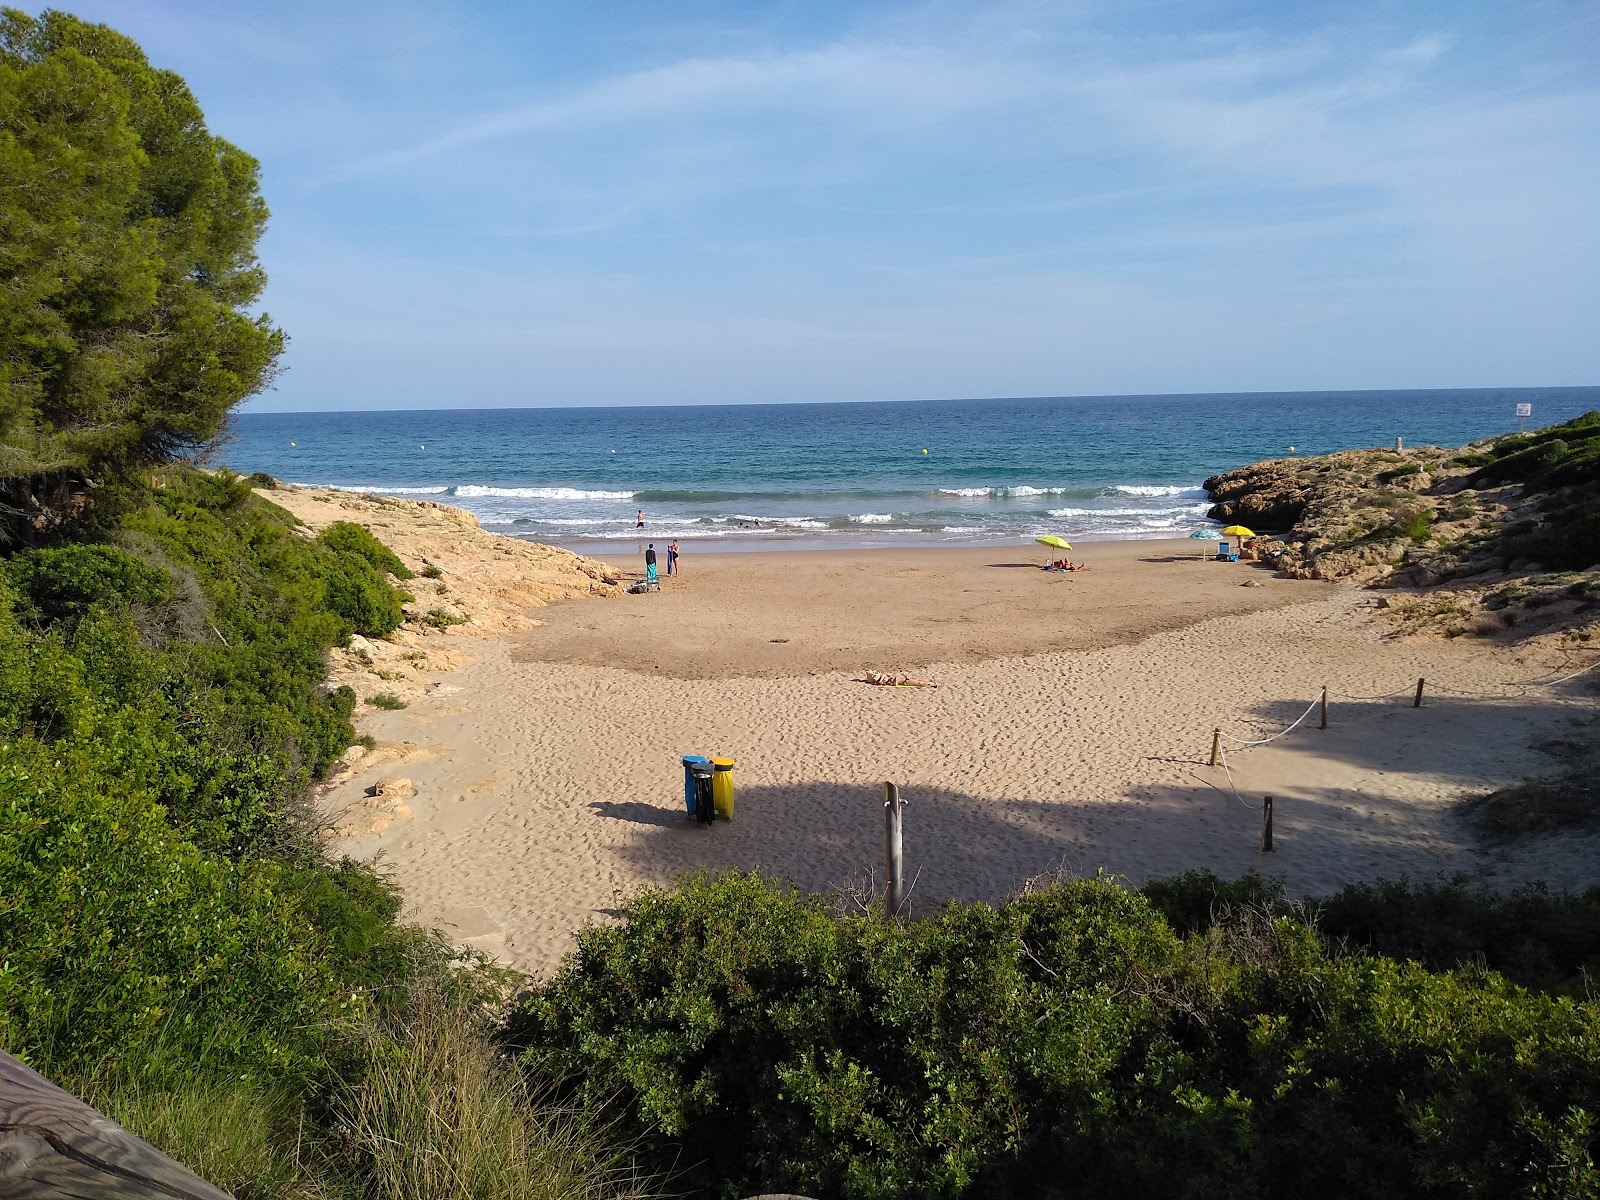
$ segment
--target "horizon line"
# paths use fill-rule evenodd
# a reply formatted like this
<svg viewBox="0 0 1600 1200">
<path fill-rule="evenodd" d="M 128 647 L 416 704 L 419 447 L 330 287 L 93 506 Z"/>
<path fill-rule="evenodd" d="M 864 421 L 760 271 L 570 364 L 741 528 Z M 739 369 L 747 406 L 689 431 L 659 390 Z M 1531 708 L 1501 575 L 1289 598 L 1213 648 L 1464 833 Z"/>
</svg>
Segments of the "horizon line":
<svg viewBox="0 0 1600 1200">
<path fill-rule="evenodd" d="M 958 396 L 868 400 L 761 401 L 539 405 L 495 405 L 472 407 L 437 407 L 285 409 L 258 412 L 238 411 L 229 416 L 366 414 L 444 412 L 570 411 L 595 410 L 841 406 L 881 404 L 909 404 L 982 403 L 1123 399 L 1131 400 L 1187 398 L 1334 395 L 1367 395 L 1381 393 L 1460 392 L 1571 392 L 1600 389 L 1600 383 L 1582 384 L 1517 385 L 1458 387 L 1445 386 L 1388 388 L 1282 389 L 1253 389 L 1238 391 L 1098 393 L 1066 395 L 1041 394 L 1022 396 Z"/>
</svg>

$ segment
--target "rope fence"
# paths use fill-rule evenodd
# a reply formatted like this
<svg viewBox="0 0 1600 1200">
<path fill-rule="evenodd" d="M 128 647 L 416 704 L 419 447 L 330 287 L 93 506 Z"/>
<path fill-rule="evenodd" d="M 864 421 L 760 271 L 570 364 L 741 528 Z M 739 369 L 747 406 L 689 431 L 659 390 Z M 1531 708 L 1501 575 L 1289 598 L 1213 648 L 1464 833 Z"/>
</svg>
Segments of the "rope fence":
<svg viewBox="0 0 1600 1200">
<path fill-rule="evenodd" d="M 1228 760 L 1230 751 L 1236 755 L 1276 741 L 1299 727 L 1316 711 L 1321 710 L 1320 729 L 1329 728 L 1329 697 L 1360 702 L 1377 702 L 1412 696 L 1412 707 L 1422 707 L 1426 690 L 1436 695 L 1499 699 L 1510 699 L 1528 695 L 1538 689 L 1553 687 L 1600 668 L 1600 658 L 1569 671 L 1504 685 L 1508 690 L 1495 691 L 1436 684 L 1428 685 L 1425 677 L 1418 677 L 1416 683 L 1381 695 L 1359 695 L 1334 691 L 1324 685 L 1319 694 L 1295 720 L 1277 732 L 1262 738 L 1242 738 L 1226 732 L 1219 726 L 1213 729 L 1209 766 L 1222 769 L 1230 792 L 1237 802 L 1248 809 L 1263 812 L 1261 852 L 1271 852 L 1273 797 L 1267 795 L 1259 806 L 1245 799 L 1234 780 Z M 1214 782 L 1195 775 L 1196 779 L 1221 792 Z"/>
</svg>

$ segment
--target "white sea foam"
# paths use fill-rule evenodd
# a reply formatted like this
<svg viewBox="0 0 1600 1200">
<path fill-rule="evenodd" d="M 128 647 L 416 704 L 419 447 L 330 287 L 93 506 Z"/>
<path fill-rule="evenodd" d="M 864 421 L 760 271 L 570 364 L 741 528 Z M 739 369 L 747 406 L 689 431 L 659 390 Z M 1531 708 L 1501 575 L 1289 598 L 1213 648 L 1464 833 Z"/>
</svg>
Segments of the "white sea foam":
<svg viewBox="0 0 1600 1200">
<path fill-rule="evenodd" d="M 559 500 L 632 500 L 634 493 L 630 491 L 585 490 L 567 487 L 511 487 L 507 488 L 479 485 L 459 485 L 455 491 L 456 497 L 467 498 L 485 497 Z"/>
<path fill-rule="evenodd" d="M 939 494 L 971 498 L 1023 498 L 1044 495 L 1057 495 L 1066 494 L 1076 489 L 1065 487 L 1036 487 L 1027 485 L 956 488 L 940 489 Z"/>
<path fill-rule="evenodd" d="M 850 516 L 849 520 L 856 523 L 865 524 L 887 524 L 893 519 L 893 513 L 865 513 Z"/>
<path fill-rule="evenodd" d="M 1152 508 L 1095 508 L 1067 507 L 1047 510 L 1048 514 L 1055 517 L 1112 517 L 1119 516 L 1156 517 L 1169 514 L 1184 517 L 1203 516 L 1210 506 L 1201 504 Z"/>
<path fill-rule="evenodd" d="M 1207 499 L 1208 495 L 1203 488 L 1159 485 L 1112 485 L 1106 492 L 1120 495 L 1150 497 L 1181 497 L 1191 499 Z"/>
<path fill-rule="evenodd" d="M 294 484 L 301 487 L 326 487 L 330 489 L 362 494 L 397 495 L 432 495 L 445 494 L 451 489 L 447 486 L 409 487 L 393 487 L 381 485 L 360 486 L 350 485 Z"/>
</svg>

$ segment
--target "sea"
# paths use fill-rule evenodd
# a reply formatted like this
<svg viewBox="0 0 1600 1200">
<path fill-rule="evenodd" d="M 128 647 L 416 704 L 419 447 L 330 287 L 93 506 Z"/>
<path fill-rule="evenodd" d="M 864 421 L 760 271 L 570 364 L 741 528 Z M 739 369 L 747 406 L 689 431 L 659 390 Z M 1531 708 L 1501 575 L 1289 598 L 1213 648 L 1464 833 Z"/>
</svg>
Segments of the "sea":
<svg viewBox="0 0 1600 1200">
<path fill-rule="evenodd" d="M 246 413 L 238 416 L 220 458 L 240 473 L 264 472 L 286 481 L 401 497 L 434 499 L 471 510 L 490 531 L 588 549 L 637 540 L 640 511 L 648 538 L 717 542 L 729 549 L 1006 543 L 1050 533 L 1081 540 L 1175 537 L 1207 526 L 1204 478 L 1262 459 L 1395 444 L 1455 446 L 1519 429 L 1518 405 L 1532 406 L 1527 428 L 1563 421 L 1600 407 L 1600 387 L 1114 396 L 799 404 Z"/>
</svg>

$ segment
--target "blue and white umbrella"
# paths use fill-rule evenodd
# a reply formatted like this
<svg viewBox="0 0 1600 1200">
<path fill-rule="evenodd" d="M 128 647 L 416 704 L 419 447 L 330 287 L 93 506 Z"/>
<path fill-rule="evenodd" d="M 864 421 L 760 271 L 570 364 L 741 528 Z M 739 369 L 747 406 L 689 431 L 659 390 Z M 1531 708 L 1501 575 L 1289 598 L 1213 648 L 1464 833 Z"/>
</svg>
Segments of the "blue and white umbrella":
<svg viewBox="0 0 1600 1200">
<path fill-rule="evenodd" d="M 1216 530 L 1212 528 L 1202 528 L 1196 530 L 1189 535 L 1191 539 L 1202 540 L 1217 541 L 1221 540 L 1221 534 Z"/>
</svg>

